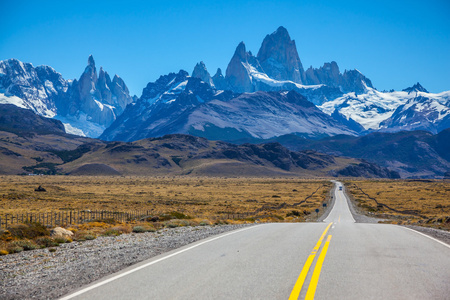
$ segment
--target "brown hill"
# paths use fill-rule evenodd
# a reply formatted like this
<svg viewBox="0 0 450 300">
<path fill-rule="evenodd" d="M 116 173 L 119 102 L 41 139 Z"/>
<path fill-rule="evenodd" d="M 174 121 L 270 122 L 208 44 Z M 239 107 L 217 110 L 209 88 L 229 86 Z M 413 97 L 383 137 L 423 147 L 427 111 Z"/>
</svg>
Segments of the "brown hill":
<svg viewBox="0 0 450 300">
<path fill-rule="evenodd" d="M 251 144 L 238 145 L 180 134 L 164 136 L 160 138 L 146 139 L 130 143 L 120 142 L 105 142 L 98 140 L 65 135 L 45 134 L 47 135 L 32 134 L 25 136 L 7 132 L 0 132 L 0 174 L 60 174 L 83 175 L 183 175 L 208 176 L 331 176 L 395 177 L 398 175 L 384 168 L 358 160 L 329 155 L 307 150 L 296 152 L 289 150 L 278 143 L 270 143 L 257 145 Z"/>
</svg>

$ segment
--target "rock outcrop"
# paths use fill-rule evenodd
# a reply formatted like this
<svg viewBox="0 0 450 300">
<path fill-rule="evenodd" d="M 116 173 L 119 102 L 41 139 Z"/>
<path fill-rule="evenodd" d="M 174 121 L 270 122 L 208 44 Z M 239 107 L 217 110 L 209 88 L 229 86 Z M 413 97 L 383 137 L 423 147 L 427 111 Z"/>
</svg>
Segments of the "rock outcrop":
<svg viewBox="0 0 450 300">
<path fill-rule="evenodd" d="M 128 104 L 132 102 L 128 89 L 121 78 L 115 75 L 112 82 L 108 73 L 101 68 L 98 77 L 94 59 L 92 55 L 88 59 L 88 64 L 85 69 L 79 80 L 74 82 L 71 87 L 73 90 L 72 99 L 75 102 L 73 106 L 78 106 L 79 111 L 86 114 L 90 120 L 106 127 L 110 125 L 115 120 L 117 115 L 120 115 Z"/>
<path fill-rule="evenodd" d="M 295 41 L 291 39 L 288 32 L 284 27 L 280 26 L 274 33 L 266 36 L 257 55 L 260 64 L 265 73 L 271 78 L 277 80 L 288 80 L 297 83 L 305 83 L 305 77 L 304 70 L 297 51 Z"/>
<path fill-rule="evenodd" d="M 252 73 L 256 72 L 263 73 L 263 70 L 256 57 L 253 56 L 251 52 L 247 52 L 244 42 L 241 42 L 237 47 L 233 56 L 227 68 L 226 73 L 226 79 L 229 86 L 234 92 L 242 93 L 243 92 L 253 92 L 255 89 L 252 83 Z"/>
<path fill-rule="evenodd" d="M 412 86 L 402 90 L 402 91 L 407 92 L 409 94 L 413 92 L 419 92 L 430 93 L 418 82 Z"/>
<path fill-rule="evenodd" d="M 201 79 L 203 81 L 207 83 L 211 86 L 214 87 L 214 83 L 212 78 L 207 70 L 205 65 L 203 61 L 199 62 L 201 63 L 197 63 L 192 73 L 192 77 Z"/>
<path fill-rule="evenodd" d="M 351 70 L 341 73 L 336 62 L 326 63 L 322 67 L 315 69 L 311 67 L 305 72 L 297 51 L 295 41 L 291 39 L 287 30 L 283 27 L 279 27 L 275 32 L 265 37 L 256 57 L 251 52 L 247 51 L 243 41 L 239 44 L 226 70 L 225 83 L 220 85 L 239 93 L 245 92 L 266 91 L 295 90 L 317 105 L 341 97 L 344 93 L 354 92 L 358 94 L 365 93 L 368 87 L 373 88 L 371 81 L 357 70 Z"/>
<path fill-rule="evenodd" d="M 311 67 L 307 69 L 306 73 L 306 83 L 310 85 L 324 84 L 328 86 L 333 87 L 340 88 L 344 93 L 355 92 L 358 94 L 362 94 L 367 92 L 367 87 L 373 88 L 371 81 L 367 78 L 361 73 L 357 70 L 345 70 L 343 74 L 341 73 L 337 64 L 334 60 L 330 63 L 325 63 L 321 68 L 315 69 Z"/>
<path fill-rule="evenodd" d="M 226 81 L 224 75 L 223 77 L 222 70 L 219 68 L 218 68 L 216 73 L 212 78 L 213 81 L 215 86 L 218 90 L 224 90 L 229 89 Z"/>
</svg>

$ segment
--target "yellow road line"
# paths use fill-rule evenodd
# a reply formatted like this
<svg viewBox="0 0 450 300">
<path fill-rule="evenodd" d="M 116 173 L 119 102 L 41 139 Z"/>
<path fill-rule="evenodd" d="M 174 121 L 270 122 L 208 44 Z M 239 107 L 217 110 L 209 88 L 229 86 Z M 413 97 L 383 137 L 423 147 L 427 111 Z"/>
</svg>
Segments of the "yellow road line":
<svg viewBox="0 0 450 300">
<path fill-rule="evenodd" d="M 311 265 L 314 259 L 327 232 L 333 223 L 332 221 L 331 223 L 329 223 L 322 235 L 313 249 L 306 262 L 298 278 L 290 295 L 289 300 L 299 299 L 298 298 L 301 290 L 308 273 Z"/>
<path fill-rule="evenodd" d="M 327 252 L 328 248 L 332 235 L 328 235 L 327 239 L 322 250 L 320 254 L 313 273 L 310 283 L 309 287 L 306 294 L 305 300 L 313 300 L 316 290 L 322 266 Z"/>
<path fill-rule="evenodd" d="M 340 223 L 341 214 L 340 216 L 339 214 L 338 222 Z"/>
</svg>

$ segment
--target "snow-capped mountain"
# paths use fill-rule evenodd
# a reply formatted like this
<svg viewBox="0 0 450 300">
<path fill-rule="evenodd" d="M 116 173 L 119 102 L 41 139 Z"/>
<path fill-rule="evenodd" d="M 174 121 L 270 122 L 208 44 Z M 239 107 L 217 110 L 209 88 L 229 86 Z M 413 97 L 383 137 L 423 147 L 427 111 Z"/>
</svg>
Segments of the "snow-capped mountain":
<svg viewBox="0 0 450 300">
<path fill-rule="evenodd" d="M 89 56 L 87 66 L 78 80 L 66 80 L 52 68 L 47 66 L 34 67 L 30 64 L 11 59 L 0 62 L 0 103 L 9 103 L 32 110 L 40 115 L 57 119 L 63 122 L 67 132 L 79 135 L 109 139 L 130 140 L 172 133 L 189 133 L 213 139 L 235 140 L 242 139 L 264 139 L 286 134 L 294 134 L 310 137 L 316 137 L 340 134 L 363 134 L 373 131 L 390 131 L 422 129 L 437 132 L 449 126 L 450 92 L 436 94 L 430 93 L 418 83 L 402 91 L 380 92 L 373 87 L 371 80 L 355 69 L 341 72 L 336 62 L 325 63 L 322 67 L 304 69 L 294 41 L 284 27 L 279 28 L 265 37 L 256 56 L 246 49 L 244 42 L 239 43 L 223 75 L 221 68 L 212 77 L 203 61 L 196 65 L 191 76 L 185 71 L 162 76 L 156 81 L 147 85 L 140 99 L 130 97 L 128 89 L 123 80 L 116 75 L 112 78 L 102 68 L 97 72 L 93 57 Z"/>
<path fill-rule="evenodd" d="M 57 73 L 53 68 L 46 66 L 41 66 L 34 68 L 32 64 L 21 62 L 15 59 L 8 59 L 10 60 L 0 61 L 0 103 L 10 103 L 20 107 L 30 109 L 42 116 L 49 117 L 54 117 L 56 114 L 56 104 L 68 89 L 68 83 L 62 78 L 61 74 Z"/>
<path fill-rule="evenodd" d="M 404 104 L 398 107 L 392 115 L 392 116 L 380 124 L 381 131 L 394 132 L 402 130 L 406 130 L 410 131 L 415 130 L 425 130 L 435 134 L 445 129 L 450 127 L 450 109 L 449 102 L 442 104 L 437 100 L 424 95 L 419 95 L 410 99 Z M 419 93 L 423 94 L 427 93 Z"/>
<path fill-rule="evenodd" d="M 423 129 L 436 132 L 449 127 L 445 122 L 449 107 L 448 103 L 450 99 L 450 92 L 445 92 L 437 94 L 429 93 L 418 82 L 417 84 L 402 91 L 381 92 L 369 87 L 366 87 L 367 92 L 363 94 L 348 93 L 343 96 L 322 104 L 319 108 L 324 112 L 331 115 L 336 111 L 345 116 L 348 120 L 352 119 L 360 124 L 367 130 L 372 131 L 376 130 L 391 131 Z M 430 123 L 431 125 L 421 125 L 422 122 Z M 420 110 L 416 113 L 411 113 L 415 109 Z"/>
<path fill-rule="evenodd" d="M 211 77 L 203 62 L 197 64 L 192 75 L 209 83 L 219 89 L 228 89 L 240 93 L 244 92 L 271 91 L 294 90 L 306 97 L 312 102 L 317 105 L 340 97 L 345 93 L 351 92 L 364 93 L 367 87 L 372 87 L 372 82 L 357 70 L 346 70 L 342 75 L 336 62 L 326 63 L 318 69 L 310 68 L 305 72 L 297 51 L 295 41 L 291 39 L 287 30 L 283 27 L 279 27 L 275 32 L 265 37 L 256 57 L 247 49 L 243 41 L 239 44 L 227 68 L 225 77 L 223 77 L 220 68 L 216 75 Z"/>
<path fill-rule="evenodd" d="M 186 133 L 217 140 L 264 139 L 285 134 L 292 133 L 309 137 L 317 137 L 341 134 L 357 135 L 357 132 L 342 124 L 319 110 L 316 106 L 301 95 L 294 91 L 239 93 L 214 89 L 208 84 L 198 78 L 190 77 L 186 71 L 179 71 L 159 78 L 156 82 L 148 84 L 139 100 L 132 105 L 128 106 L 124 112 L 102 135 L 101 139 L 130 141 L 173 133 Z"/>
<path fill-rule="evenodd" d="M 116 75 L 112 81 L 108 74 L 101 67 L 98 77 L 93 57 L 89 56 L 88 65 L 79 80 L 65 80 L 62 75 L 49 66 L 41 66 L 35 67 L 29 63 L 24 63 L 14 59 L 5 60 L 0 62 L 0 103 L 9 103 L 24 108 L 30 109 L 42 116 L 58 119 L 64 123 L 67 132 L 84 136 L 97 137 L 115 120 L 117 115 L 121 114 L 127 105 L 132 102 L 128 89 L 122 79 Z"/>
</svg>

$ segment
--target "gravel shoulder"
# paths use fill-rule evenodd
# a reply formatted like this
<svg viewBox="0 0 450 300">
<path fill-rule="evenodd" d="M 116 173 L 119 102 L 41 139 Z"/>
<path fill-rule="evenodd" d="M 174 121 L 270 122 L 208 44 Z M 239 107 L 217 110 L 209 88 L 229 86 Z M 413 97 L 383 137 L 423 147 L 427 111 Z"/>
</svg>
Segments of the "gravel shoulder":
<svg viewBox="0 0 450 300">
<path fill-rule="evenodd" d="M 33 250 L 5 256 L 0 258 L 0 299 L 55 299 L 103 277 L 121 270 L 129 266 L 158 255 L 208 237 L 252 225 L 222 225 L 216 226 L 182 227 L 166 229 L 153 233 L 136 233 L 126 234 L 116 237 L 99 237 L 94 240 L 64 244 L 56 248 L 56 252 L 51 252 L 47 249 Z"/>
</svg>

